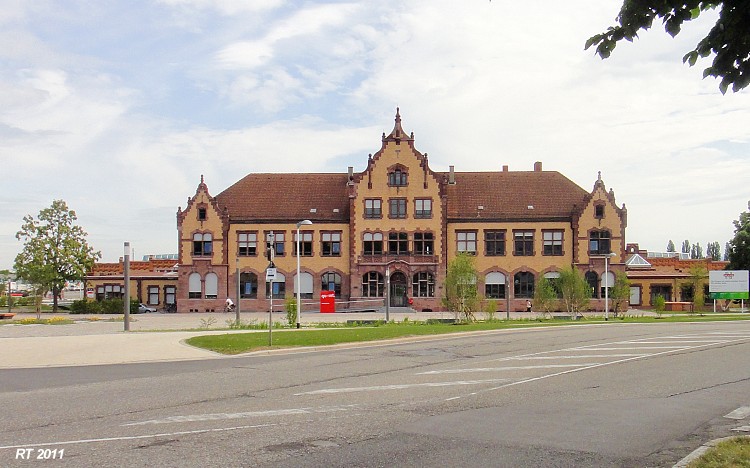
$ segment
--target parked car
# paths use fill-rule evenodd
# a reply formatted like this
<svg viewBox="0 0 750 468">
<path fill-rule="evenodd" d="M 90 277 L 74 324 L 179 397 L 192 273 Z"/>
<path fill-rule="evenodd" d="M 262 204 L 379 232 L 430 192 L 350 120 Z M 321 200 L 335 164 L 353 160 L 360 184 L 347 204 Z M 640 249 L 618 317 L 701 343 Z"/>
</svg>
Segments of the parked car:
<svg viewBox="0 0 750 468">
<path fill-rule="evenodd" d="M 138 310 L 137 314 L 138 313 L 153 313 L 157 312 L 156 308 L 145 305 L 143 303 L 139 303 Z"/>
</svg>

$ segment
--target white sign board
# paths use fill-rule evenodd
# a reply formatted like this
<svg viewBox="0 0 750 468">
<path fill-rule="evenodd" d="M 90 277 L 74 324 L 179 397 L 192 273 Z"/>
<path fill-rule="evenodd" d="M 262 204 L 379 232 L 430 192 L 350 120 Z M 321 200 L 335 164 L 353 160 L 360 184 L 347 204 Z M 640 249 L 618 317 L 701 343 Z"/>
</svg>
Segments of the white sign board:
<svg viewBox="0 0 750 468">
<path fill-rule="evenodd" d="M 266 282 L 274 282 L 276 279 L 277 269 L 275 268 L 267 268 L 266 271 Z"/>
<path fill-rule="evenodd" d="M 747 298 L 749 289 L 749 272 L 746 270 L 721 270 L 717 271 L 709 271 L 709 291 L 713 298 Z"/>
</svg>

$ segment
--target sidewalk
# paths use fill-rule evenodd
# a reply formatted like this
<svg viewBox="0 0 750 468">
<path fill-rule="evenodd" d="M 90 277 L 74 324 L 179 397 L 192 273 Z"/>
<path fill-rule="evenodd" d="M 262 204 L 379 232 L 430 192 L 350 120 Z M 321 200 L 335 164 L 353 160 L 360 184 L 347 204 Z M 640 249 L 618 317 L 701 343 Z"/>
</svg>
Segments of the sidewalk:
<svg viewBox="0 0 750 468">
<path fill-rule="evenodd" d="M 235 313 L 209 313 L 167 314 L 159 313 L 130 315 L 130 332 L 125 332 L 121 315 L 98 315 L 99 321 L 88 321 L 91 315 L 45 314 L 43 318 L 62 316 L 77 321 L 73 324 L 61 325 L 24 325 L 0 324 L 0 369 L 52 367 L 155 362 L 222 358 L 227 356 L 192 347 L 184 343 L 187 338 L 209 334 L 243 333 L 262 332 L 262 330 L 219 330 L 235 320 Z M 376 320 L 386 318 L 381 313 L 343 313 L 323 314 L 302 312 L 301 324 L 344 322 L 348 320 Z M 390 314 L 390 319 L 400 321 L 407 317 L 411 320 L 454 317 L 449 313 L 428 313 L 408 312 Z M 268 323 L 268 313 L 242 313 L 240 318 L 243 323 Z M 282 312 L 274 312 L 272 321 L 286 323 L 286 315 Z M 37 317 L 35 313 L 17 313 L 15 320 Z M 120 321 L 109 321 L 117 317 Z"/>
</svg>

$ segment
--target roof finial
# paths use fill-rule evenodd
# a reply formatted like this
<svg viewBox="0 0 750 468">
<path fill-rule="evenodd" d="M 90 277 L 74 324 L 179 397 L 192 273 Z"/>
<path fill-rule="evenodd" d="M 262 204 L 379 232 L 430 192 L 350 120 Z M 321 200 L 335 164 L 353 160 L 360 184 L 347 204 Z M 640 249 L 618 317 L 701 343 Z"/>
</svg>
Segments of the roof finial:
<svg viewBox="0 0 750 468">
<path fill-rule="evenodd" d="M 400 123 L 401 120 L 399 107 L 397 107 L 397 110 L 395 120 L 398 123 Z"/>
<path fill-rule="evenodd" d="M 201 174 L 201 182 L 199 183 L 203 184 L 204 182 L 204 176 L 205 175 Z"/>
<path fill-rule="evenodd" d="M 601 171 L 598 171 L 598 181 L 601 181 Z"/>
</svg>

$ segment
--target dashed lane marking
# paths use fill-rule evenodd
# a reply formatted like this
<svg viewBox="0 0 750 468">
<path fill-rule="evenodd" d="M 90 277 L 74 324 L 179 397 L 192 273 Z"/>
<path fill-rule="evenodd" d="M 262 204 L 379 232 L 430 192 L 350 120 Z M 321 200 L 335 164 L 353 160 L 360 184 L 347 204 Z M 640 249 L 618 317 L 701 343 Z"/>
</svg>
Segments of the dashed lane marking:
<svg viewBox="0 0 750 468">
<path fill-rule="evenodd" d="M 323 389 L 293 394 L 296 396 L 307 395 L 346 393 L 374 391 L 389 390 L 399 390 L 411 388 L 426 387 L 440 387 L 490 384 L 503 382 L 507 382 L 511 379 L 489 379 L 487 380 L 470 380 L 454 381 L 434 382 L 411 384 L 401 384 L 361 387 L 335 388 Z"/>
<path fill-rule="evenodd" d="M 414 374 L 417 375 L 425 375 L 448 374 L 462 373 L 485 372 L 492 372 L 510 370 L 524 370 L 541 369 L 564 368 L 578 367 L 595 365 L 600 363 L 579 363 L 575 364 L 560 364 L 531 366 L 511 366 L 497 367 L 475 368 L 454 369 L 427 371 Z"/>
</svg>

